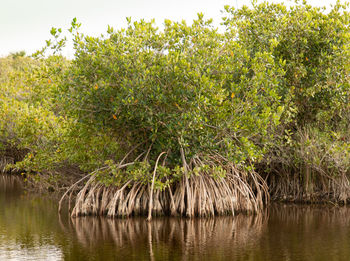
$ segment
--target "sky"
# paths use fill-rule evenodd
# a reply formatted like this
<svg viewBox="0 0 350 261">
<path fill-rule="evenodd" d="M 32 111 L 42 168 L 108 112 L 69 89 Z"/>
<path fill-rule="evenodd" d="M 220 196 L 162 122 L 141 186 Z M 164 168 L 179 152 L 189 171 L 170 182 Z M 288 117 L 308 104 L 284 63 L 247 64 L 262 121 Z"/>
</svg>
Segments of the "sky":
<svg viewBox="0 0 350 261">
<path fill-rule="evenodd" d="M 221 11 L 225 5 L 239 7 L 244 4 L 249 5 L 250 1 L 238 0 L 97 0 L 0 0 L 0 57 L 8 55 L 9 53 L 23 50 L 30 54 L 39 49 L 45 45 L 45 40 L 50 39 L 50 31 L 51 27 L 62 28 L 62 30 L 68 29 L 73 18 L 76 17 L 82 25 L 81 30 L 84 34 L 96 36 L 106 32 L 108 24 L 116 29 L 118 29 L 126 26 L 126 17 L 130 17 L 134 20 L 138 20 L 142 18 L 149 20 L 154 18 L 158 27 L 163 24 L 164 19 L 169 19 L 177 21 L 185 20 L 189 23 L 196 18 L 198 12 L 202 12 L 208 18 L 213 18 L 216 24 L 221 23 Z M 315 5 L 323 5 L 327 6 L 336 2 L 336 0 L 309 0 L 308 3 Z M 72 51 L 69 47 L 62 53 L 66 56 L 72 56 Z M 279 0 L 273 0 L 275 3 Z"/>
</svg>

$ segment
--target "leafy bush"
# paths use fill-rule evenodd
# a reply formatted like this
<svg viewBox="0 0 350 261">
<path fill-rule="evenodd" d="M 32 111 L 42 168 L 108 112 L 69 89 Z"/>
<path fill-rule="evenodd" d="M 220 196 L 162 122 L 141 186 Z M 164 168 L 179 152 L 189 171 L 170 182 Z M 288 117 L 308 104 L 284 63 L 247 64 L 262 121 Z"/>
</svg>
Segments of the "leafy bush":
<svg viewBox="0 0 350 261">
<path fill-rule="evenodd" d="M 180 152 L 183 147 L 187 160 L 199 155 L 211 155 L 220 154 L 239 167 L 263 157 L 264 140 L 272 138 L 268 130 L 279 123 L 279 117 L 283 109 L 279 104 L 279 96 L 275 93 L 284 72 L 276 66 L 272 54 L 266 51 L 254 53 L 253 57 L 245 47 L 236 41 L 232 33 L 220 33 L 211 26 L 211 20 L 205 20 L 201 16 L 189 27 L 185 22 L 179 23 L 166 21 L 164 30 L 160 31 L 151 23 L 145 21 L 130 23 L 128 28 L 116 32 L 110 27 L 108 38 L 76 37 L 76 56 L 60 88 L 60 97 L 73 117 L 79 118 L 83 122 L 101 128 L 108 127 L 114 129 L 114 135 L 119 138 L 126 152 L 138 144 L 141 144 L 135 152 L 135 159 L 140 153 L 150 151 L 150 156 L 154 159 L 163 151 L 167 152 L 167 166 L 182 165 Z"/>
<path fill-rule="evenodd" d="M 224 22 L 228 28 L 236 28 L 238 41 L 246 45 L 252 54 L 266 50 L 271 52 L 275 58 L 275 62 L 280 64 L 286 73 L 278 88 L 277 92 L 280 96 L 285 109 L 281 119 L 283 123 L 275 131 L 275 141 L 270 150 L 265 156 L 266 163 L 261 168 L 266 170 L 270 178 L 270 188 L 273 194 L 282 198 L 307 199 L 315 195 L 317 200 L 327 195 L 332 199 L 344 201 L 348 197 L 344 191 L 349 189 L 348 175 L 350 170 L 347 158 L 349 153 L 349 141 L 346 134 L 349 124 L 349 108 L 350 95 L 349 80 L 350 70 L 349 28 L 350 16 L 346 10 L 347 5 L 336 4 L 328 11 L 324 8 L 317 8 L 305 3 L 296 5 L 288 8 L 282 4 L 265 3 L 259 4 L 254 3 L 252 9 L 245 7 L 238 10 L 226 7 L 227 15 Z"/>
<path fill-rule="evenodd" d="M 81 35 L 76 31 L 80 25 L 74 20 L 70 31 L 75 33 L 74 44 L 76 52 L 75 57 L 58 86 L 55 97 L 63 107 L 62 112 L 79 123 L 80 131 L 109 133 L 120 152 L 94 173 L 79 194 L 72 215 L 102 212 L 112 216 L 144 212 L 149 204 L 149 216 L 153 211 L 176 213 L 189 216 L 222 214 L 239 210 L 258 210 L 267 196 L 265 183 L 253 169 L 251 164 L 262 159 L 267 141 L 274 139 L 271 130 L 278 125 L 280 116 L 283 111 L 277 91 L 285 73 L 269 51 L 257 52 L 252 56 L 247 48 L 235 39 L 235 32 L 228 31 L 221 33 L 211 25 L 211 20 L 205 20 L 201 13 L 191 26 L 166 20 L 164 30 L 160 31 L 150 22 L 129 22 L 128 27 L 119 31 L 109 28 L 107 37 L 95 38 Z M 105 199 L 96 198 L 103 188 L 111 185 L 118 187 L 120 192 L 114 195 L 107 194 Z M 96 208 L 90 208 L 92 200 L 111 202 Z M 195 204 L 197 196 L 202 198 L 203 206 Z M 206 184 L 207 188 L 197 191 L 199 184 Z M 140 201 L 149 203 L 137 207 L 135 202 Z M 163 210 L 156 210 L 162 200 Z M 139 188 L 151 185 L 150 191 Z M 153 205 L 153 188 L 156 192 Z M 230 195 L 237 195 L 234 200 Z"/>
<path fill-rule="evenodd" d="M 110 136 L 105 133 L 96 134 L 97 130 L 90 128 L 77 127 L 83 125 L 72 118 L 67 118 L 63 112 L 60 104 L 56 102 L 54 94 L 66 67 L 69 62 L 56 55 L 44 60 L 34 60 L 27 57 L 23 58 L 10 56 L 1 60 L 1 70 L 0 81 L 2 92 L 0 96 L 0 148 L 2 157 L 8 158 L 7 168 L 24 172 L 29 176 L 34 175 L 40 183 L 44 183 L 47 178 L 57 181 L 61 179 L 64 185 L 68 173 L 74 175 L 70 179 L 84 171 L 90 171 L 102 165 L 104 161 L 119 151 L 111 141 Z M 55 185 L 49 183 L 43 187 Z M 81 171 L 77 171 L 75 166 L 79 167 Z M 104 156 L 102 160 L 100 155 Z"/>
<path fill-rule="evenodd" d="M 283 83 L 279 85 L 278 92 L 289 107 L 287 111 L 292 111 L 297 117 L 293 124 L 303 125 L 317 121 L 330 123 L 330 120 L 336 121 L 344 109 L 348 111 L 349 107 L 343 105 L 349 101 L 349 57 L 350 53 L 349 44 L 349 29 L 350 17 L 346 9 L 346 5 L 337 4 L 326 13 L 325 8 L 313 7 L 305 3 L 296 5 L 289 8 L 282 4 L 274 4 L 265 2 L 261 4 L 254 4 L 252 9 L 245 7 L 238 10 L 226 7 L 227 15 L 224 22 L 228 28 L 234 27 L 237 31 L 238 41 L 247 46 L 252 55 L 257 52 L 270 51 L 275 58 L 276 63 L 282 64 L 286 72 Z"/>
</svg>

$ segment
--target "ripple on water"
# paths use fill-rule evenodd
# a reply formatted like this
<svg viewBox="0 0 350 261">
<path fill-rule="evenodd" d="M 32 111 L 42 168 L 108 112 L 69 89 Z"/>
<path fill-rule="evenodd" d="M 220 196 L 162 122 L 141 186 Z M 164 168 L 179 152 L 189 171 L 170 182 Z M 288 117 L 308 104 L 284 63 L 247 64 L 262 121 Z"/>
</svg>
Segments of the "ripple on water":
<svg viewBox="0 0 350 261">
<path fill-rule="evenodd" d="M 63 255 L 61 249 L 53 245 L 44 245 L 28 248 L 22 245 L 23 244 L 18 244 L 14 242 L 6 242 L 6 245 L 0 245 L 0 260 L 17 261 L 23 261 L 21 260 L 30 261 L 39 261 L 44 260 L 50 261 L 63 260 Z"/>
</svg>

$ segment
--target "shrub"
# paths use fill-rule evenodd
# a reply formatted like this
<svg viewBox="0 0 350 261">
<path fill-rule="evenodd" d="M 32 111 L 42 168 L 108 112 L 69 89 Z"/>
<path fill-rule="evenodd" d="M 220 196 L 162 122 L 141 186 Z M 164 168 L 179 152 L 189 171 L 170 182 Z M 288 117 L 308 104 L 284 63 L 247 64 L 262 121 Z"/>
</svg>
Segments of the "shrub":
<svg viewBox="0 0 350 261">
<path fill-rule="evenodd" d="M 166 21 L 164 30 L 160 31 L 150 22 L 141 21 L 132 23 L 129 19 L 128 28 L 115 31 L 110 27 L 108 37 L 98 38 L 76 35 L 75 42 L 76 51 L 75 58 L 59 88 L 59 96 L 69 114 L 84 123 L 101 129 L 110 128 L 127 157 L 128 163 L 147 162 L 148 166 L 134 164 L 132 171 L 115 172 L 121 185 L 133 179 L 136 187 L 139 181 L 146 185 L 152 183 L 158 184 L 160 189 L 169 189 L 172 182 L 190 179 L 191 174 L 224 177 L 235 170 L 246 171 L 252 163 L 262 158 L 265 147 L 265 141 L 273 138 L 269 130 L 278 124 L 283 109 L 276 91 L 284 73 L 275 62 L 271 53 L 265 50 L 250 56 L 248 48 L 236 41 L 234 32 L 219 33 L 212 25 L 200 15 L 191 25 Z M 165 153 L 161 166 L 157 165 L 161 153 Z M 115 162 L 120 165 L 124 162 L 122 158 L 116 158 Z M 187 201 L 191 200 L 191 193 L 187 191 Z M 154 181 L 155 169 L 160 173 Z"/>
<path fill-rule="evenodd" d="M 349 173 L 349 166 L 347 158 L 349 151 L 349 141 L 344 131 L 348 129 L 350 92 L 349 85 L 349 63 L 350 59 L 349 38 L 349 14 L 346 10 L 347 5 L 336 4 L 330 9 L 313 7 L 305 3 L 296 5 L 288 8 L 282 4 L 265 3 L 259 4 L 254 3 L 252 8 L 244 7 L 238 10 L 226 7 L 227 15 L 224 22 L 228 28 L 236 28 L 238 41 L 247 46 L 251 54 L 264 51 L 270 51 L 273 55 L 276 63 L 280 64 L 286 73 L 277 90 L 285 110 L 281 119 L 282 124 L 275 130 L 275 139 L 268 154 L 265 155 L 265 163 L 260 168 L 265 169 L 269 176 L 270 189 L 273 194 L 282 198 L 299 199 L 326 198 L 344 201 L 348 197 L 344 191 L 349 189 L 348 177 Z"/>
</svg>

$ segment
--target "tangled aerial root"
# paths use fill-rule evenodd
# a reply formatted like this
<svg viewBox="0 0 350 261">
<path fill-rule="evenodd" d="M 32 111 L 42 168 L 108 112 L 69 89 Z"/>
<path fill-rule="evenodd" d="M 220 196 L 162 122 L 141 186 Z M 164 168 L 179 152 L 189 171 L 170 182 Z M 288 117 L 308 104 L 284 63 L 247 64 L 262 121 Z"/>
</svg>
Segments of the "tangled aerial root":
<svg viewBox="0 0 350 261">
<path fill-rule="evenodd" d="M 342 204 L 346 204 L 350 202 L 350 181 L 346 173 L 341 173 L 337 176 L 326 175 L 325 172 L 312 172 L 313 178 L 306 182 L 302 174 L 295 171 L 295 173 L 286 172 L 278 173 L 272 173 L 275 175 L 270 175 L 268 181 L 270 194 L 272 199 L 277 201 L 296 202 L 312 203 L 333 202 Z"/>
<path fill-rule="evenodd" d="M 68 195 L 68 191 L 72 194 L 75 186 L 84 179 L 89 178 L 85 185 L 78 193 L 75 202 L 71 215 L 73 216 L 98 215 L 105 215 L 109 217 L 128 217 L 134 215 L 148 215 L 149 221 L 152 216 L 164 215 L 194 217 L 208 217 L 216 215 L 234 215 L 235 212 L 259 212 L 268 199 L 268 189 L 264 180 L 255 172 L 249 172 L 240 171 L 232 165 L 226 165 L 224 169 L 226 174 L 222 177 L 213 177 L 210 173 L 206 172 L 188 175 L 186 171 L 182 178 L 178 181 L 173 183 L 162 190 L 153 188 L 154 178 L 152 184 L 145 184 L 139 181 L 129 180 L 117 187 L 112 185 L 108 187 L 96 181 L 96 173 L 85 177 L 72 186 L 65 194 L 60 201 L 60 209 L 64 197 Z M 204 163 L 198 159 L 193 159 L 190 164 L 183 166 L 188 170 L 195 166 L 199 166 Z M 155 176 L 157 164 L 154 171 Z"/>
<path fill-rule="evenodd" d="M 4 174 L 8 172 L 7 171 L 6 167 L 10 164 L 14 164 L 14 158 L 10 157 L 3 156 L 1 157 L 0 158 L 0 174 Z"/>
</svg>

